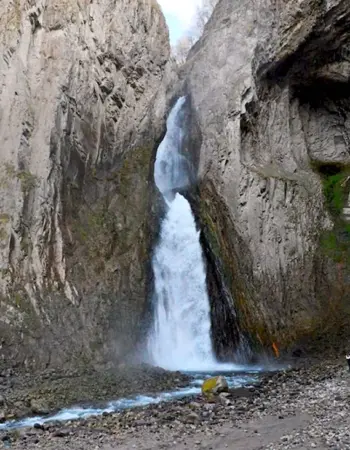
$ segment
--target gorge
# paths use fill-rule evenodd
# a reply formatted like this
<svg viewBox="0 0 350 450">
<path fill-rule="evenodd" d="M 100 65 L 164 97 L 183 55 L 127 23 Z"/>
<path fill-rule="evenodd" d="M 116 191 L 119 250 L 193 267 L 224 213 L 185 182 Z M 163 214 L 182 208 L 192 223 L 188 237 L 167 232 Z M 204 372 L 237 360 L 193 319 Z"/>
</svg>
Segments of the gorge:
<svg viewBox="0 0 350 450">
<path fill-rule="evenodd" d="M 205 267 L 195 222 L 189 203 L 178 191 L 190 185 L 186 159 L 181 153 L 184 130 L 179 116 L 186 100 L 183 96 L 176 102 L 167 122 L 167 133 L 158 150 L 155 165 L 155 183 L 162 195 L 167 207 L 166 215 L 161 225 L 160 240 L 154 255 L 153 264 L 155 279 L 155 313 L 153 329 L 150 336 L 150 351 L 153 363 L 162 367 L 175 370 L 198 370 L 203 367 L 207 369 L 215 364 L 210 337 L 210 308 L 206 285 Z"/>
</svg>

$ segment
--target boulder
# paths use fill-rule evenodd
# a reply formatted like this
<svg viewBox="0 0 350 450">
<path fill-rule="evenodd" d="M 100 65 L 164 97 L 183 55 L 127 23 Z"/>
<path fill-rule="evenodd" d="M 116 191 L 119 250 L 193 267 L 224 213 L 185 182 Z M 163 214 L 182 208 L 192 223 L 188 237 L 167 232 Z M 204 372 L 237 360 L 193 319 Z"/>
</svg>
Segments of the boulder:
<svg viewBox="0 0 350 450">
<path fill-rule="evenodd" d="M 32 400 L 31 398 L 30 404 L 31 412 L 34 414 L 42 415 L 46 415 L 49 414 L 49 407 L 45 400 L 38 398 L 33 398 Z"/>
<path fill-rule="evenodd" d="M 216 376 L 218 377 L 213 377 L 206 380 L 204 382 L 202 386 L 202 392 L 204 396 L 210 397 L 210 396 L 219 394 L 224 392 L 228 392 L 229 388 L 228 389 L 228 384 L 226 378 L 222 376 Z"/>
</svg>

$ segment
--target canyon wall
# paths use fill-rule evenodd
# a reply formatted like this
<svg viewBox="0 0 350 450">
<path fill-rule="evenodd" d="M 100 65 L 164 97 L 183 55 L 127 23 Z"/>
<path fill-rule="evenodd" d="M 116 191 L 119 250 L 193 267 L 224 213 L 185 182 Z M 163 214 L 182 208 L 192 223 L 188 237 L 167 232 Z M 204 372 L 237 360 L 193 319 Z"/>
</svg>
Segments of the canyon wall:
<svg viewBox="0 0 350 450">
<path fill-rule="evenodd" d="M 269 346 L 274 342 L 285 348 L 302 338 L 336 330 L 347 319 L 349 295 L 349 242 L 350 230 L 343 212 L 349 192 L 350 138 L 350 11 L 347 1 L 337 0 L 221 0 L 208 23 L 203 36 L 193 48 L 186 63 L 180 71 L 181 89 L 190 96 L 193 114 L 200 129 L 201 137 L 193 146 L 194 160 L 198 162 L 198 186 L 193 203 L 203 230 L 203 241 L 214 265 L 221 276 L 222 292 L 226 290 L 237 311 L 240 327 L 249 334 L 254 342 Z"/>
<path fill-rule="evenodd" d="M 40 367 L 69 364 L 74 365 L 108 360 L 117 361 L 131 350 L 137 336 L 146 305 L 152 223 L 153 167 L 154 148 L 164 129 L 164 108 L 161 97 L 155 102 L 150 102 L 159 90 L 164 74 L 168 71 L 169 47 L 168 30 L 156 0 L 2 0 L 0 6 L 0 274 L 0 364 Z"/>
</svg>

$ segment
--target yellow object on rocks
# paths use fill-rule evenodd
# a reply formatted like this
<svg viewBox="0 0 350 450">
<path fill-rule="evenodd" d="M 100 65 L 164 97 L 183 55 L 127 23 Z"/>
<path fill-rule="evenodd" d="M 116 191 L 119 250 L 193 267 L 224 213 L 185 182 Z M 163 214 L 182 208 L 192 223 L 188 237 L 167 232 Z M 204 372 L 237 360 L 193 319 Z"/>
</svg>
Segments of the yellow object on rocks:
<svg viewBox="0 0 350 450">
<path fill-rule="evenodd" d="M 222 392 L 228 392 L 228 384 L 224 376 L 218 376 L 216 377 L 210 378 L 204 381 L 204 382 L 202 386 L 202 391 L 203 395 L 207 395 L 206 396 L 214 394 L 218 394 Z"/>
</svg>

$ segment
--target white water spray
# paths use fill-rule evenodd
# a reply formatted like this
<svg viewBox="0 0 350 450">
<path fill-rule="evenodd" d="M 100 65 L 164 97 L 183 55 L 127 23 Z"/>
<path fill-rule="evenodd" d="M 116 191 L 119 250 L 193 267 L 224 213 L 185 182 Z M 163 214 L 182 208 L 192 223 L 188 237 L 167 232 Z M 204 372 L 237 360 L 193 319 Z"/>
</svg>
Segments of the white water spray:
<svg viewBox="0 0 350 450">
<path fill-rule="evenodd" d="M 186 99 L 182 97 L 177 102 L 170 114 L 167 123 L 167 133 L 158 150 L 155 166 L 155 181 L 168 206 L 167 214 L 161 225 L 160 240 L 153 257 L 153 268 L 155 279 L 155 322 L 149 341 L 149 348 L 154 364 L 170 370 L 214 370 L 217 364 L 213 351 L 210 334 L 210 307 L 206 284 L 206 273 L 197 229 L 190 205 L 184 197 L 176 192 L 189 184 L 188 162 L 181 152 L 183 133 L 181 126 L 181 111 Z"/>
</svg>

